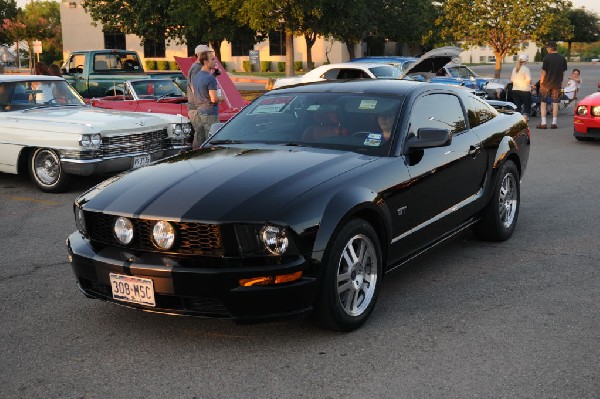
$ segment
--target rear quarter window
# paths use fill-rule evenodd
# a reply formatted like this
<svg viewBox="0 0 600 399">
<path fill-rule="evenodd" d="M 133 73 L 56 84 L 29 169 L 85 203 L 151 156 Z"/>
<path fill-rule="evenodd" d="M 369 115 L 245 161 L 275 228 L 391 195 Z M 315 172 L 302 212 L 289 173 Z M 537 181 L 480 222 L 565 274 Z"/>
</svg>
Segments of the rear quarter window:
<svg viewBox="0 0 600 399">
<path fill-rule="evenodd" d="M 498 111 L 490 105 L 484 101 L 476 97 L 472 96 L 467 96 L 465 102 L 469 123 L 470 128 L 473 128 L 487 122 L 492 119 L 498 115 Z"/>
</svg>

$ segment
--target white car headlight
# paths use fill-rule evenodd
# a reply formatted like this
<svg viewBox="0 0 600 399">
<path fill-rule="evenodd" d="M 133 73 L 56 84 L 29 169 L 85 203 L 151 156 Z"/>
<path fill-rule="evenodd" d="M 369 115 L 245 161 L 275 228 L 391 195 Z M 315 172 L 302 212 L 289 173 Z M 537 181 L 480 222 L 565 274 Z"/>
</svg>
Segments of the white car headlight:
<svg viewBox="0 0 600 399">
<path fill-rule="evenodd" d="M 159 248 L 165 250 L 171 249 L 175 241 L 175 230 L 172 224 L 168 222 L 164 221 L 158 221 L 154 226 L 152 235 L 154 243 Z"/>
<path fill-rule="evenodd" d="M 90 148 L 99 148 L 102 142 L 102 138 L 100 134 L 85 134 L 81 136 L 79 143 L 81 147 Z"/>
<path fill-rule="evenodd" d="M 587 107 L 585 106 L 578 106 L 576 111 L 577 115 L 583 116 L 587 115 Z"/>
<path fill-rule="evenodd" d="M 600 115 L 600 106 L 593 106 L 591 109 L 591 114 L 596 117 L 599 117 Z"/>
<path fill-rule="evenodd" d="M 183 129 L 181 124 L 175 124 L 173 127 L 173 134 L 176 136 L 181 136 Z"/>
<path fill-rule="evenodd" d="M 183 133 L 187 135 L 190 135 L 192 131 L 192 127 L 191 123 L 184 123 L 183 126 Z"/>
<path fill-rule="evenodd" d="M 80 141 L 80 146 L 84 147 L 88 147 L 91 146 L 91 136 L 89 135 L 82 135 Z"/>
<path fill-rule="evenodd" d="M 102 143 L 102 138 L 100 134 L 95 134 L 91 136 L 91 145 L 97 147 L 99 147 Z"/>
<path fill-rule="evenodd" d="M 119 217 L 115 222 L 114 227 L 114 233 L 117 240 L 124 245 L 128 245 L 133 240 L 134 234 L 133 225 L 131 221 L 127 218 L 123 217 Z"/>
<path fill-rule="evenodd" d="M 259 237 L 265 248 L 269 252 L 275 255 L 282 255 L 287 250 L 289 243 L 288 237 L 285 229 L 281 227 L 270 225 L 264 225 L 260 231 Z"/>
</svg>

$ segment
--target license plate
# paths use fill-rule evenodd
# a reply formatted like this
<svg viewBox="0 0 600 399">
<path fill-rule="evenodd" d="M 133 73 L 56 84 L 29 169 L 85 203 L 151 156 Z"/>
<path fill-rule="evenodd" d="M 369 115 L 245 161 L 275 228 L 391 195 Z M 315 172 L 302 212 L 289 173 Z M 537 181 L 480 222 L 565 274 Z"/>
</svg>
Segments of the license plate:
<svg viewBox="0 0 600 399">
<path fill-rule="evenodd" d="M 150 163 L 151 159 L 150 155 L 141 155 L 133 158 L 133 168 L 138 168 L 146 165 Z"/>
<path fill-rule="evenodd" d="M 112 290 L 113 298 L 117 300 L 140 304 L 155 307 L 155 300 L 153 286 L 153 281 L 149 279 L 110 273 L 110 279 Z"/>
</svg>

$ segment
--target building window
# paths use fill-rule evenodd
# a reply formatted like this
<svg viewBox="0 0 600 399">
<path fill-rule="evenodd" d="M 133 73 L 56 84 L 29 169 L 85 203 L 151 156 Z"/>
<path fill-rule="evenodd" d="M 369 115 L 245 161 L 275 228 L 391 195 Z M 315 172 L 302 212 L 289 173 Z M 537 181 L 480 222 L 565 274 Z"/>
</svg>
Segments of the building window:
<svg viewBox="0 0 600 399">
<path fill-rule="evenodd" d="M 165 58 L 165 40 L 159 41 L 155 41 L 147 38 L 144 42 L 144 58 Z"/>
<path fill-rule="evenodd" d="M 233 56 L 248 56 L 250 51 L 254 49 L 254 45 L 253 43 L 249 43 L 237 41 L 231 44 L 232 57 Z M 273 55 L 273 53 L 270 54 Z"/>
<path fill-rule="evenodd" d="M 77 7 L 77 3 L 74 1 L 70 1 L 69 4 L 69 8 L 75 8 Z"/>
<path fill-rule="evenodd" d="M 482 56 L 478 57 L 480 58 L 480 63 L 485 63 L 487 60 L 487 56 Z"/>
<path fill-rule="evenodd" d="M 269 50 L 270 56 L 282 56 L 286 55 L 286 46 L 285 31 L 282 29 L 278 31 L 273 31 L 269 33 Z"/>
<path fill-rule="evenodd" d="M 120 32 L 104 32 L 104 49 L 126 49 L 125 33 Z"/>
</svg>

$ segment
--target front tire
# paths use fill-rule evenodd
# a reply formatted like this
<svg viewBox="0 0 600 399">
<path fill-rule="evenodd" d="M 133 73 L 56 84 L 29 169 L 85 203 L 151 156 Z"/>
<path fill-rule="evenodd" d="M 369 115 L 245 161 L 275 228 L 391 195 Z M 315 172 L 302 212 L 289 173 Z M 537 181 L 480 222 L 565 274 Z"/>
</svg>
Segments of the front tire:
<svg viewBox="0 0 600 399">
<path fill-rule="evenodd" d="M 361 326 L 372 312 L 380 290 L 382 271 L 382 258 L 379 240 L 372 226 L 363 219 L 354 219 L 349 222 L 334 236 L 334 240 L 324 265 L 325 269 L 321 283 L 321 292 L 315 311 L 316 320 L 319 325 L 326 328 L 341 331 L 351 331 Z"/>
<path fill-rule="evenodd" d="M 520 205 L 520 181 L 518 169 L 514 163 L 508 159 L 501 167 L 494 187 L 494 191 L 491 200 L 483 211 L 482 218 L 474 227 L 474 232 L 479 238 L 491 241 L 504 241 L 511 237 L 514 231 L 518 217 Z"/>
<path fill-rule="evenodd" d="M 56 193 L 64 191 L 68 184 L 69 177 L 64 171 L 60 162 L 60 158 L 56 151 L 44 148 L 34 149 L 29 158 L 29 173 L 33 181 L 42 191 L 47 192 Z"/>
</svg>

